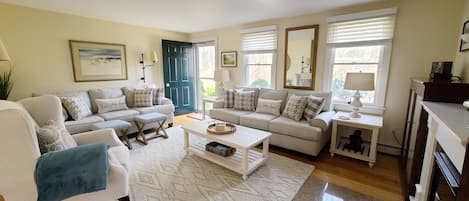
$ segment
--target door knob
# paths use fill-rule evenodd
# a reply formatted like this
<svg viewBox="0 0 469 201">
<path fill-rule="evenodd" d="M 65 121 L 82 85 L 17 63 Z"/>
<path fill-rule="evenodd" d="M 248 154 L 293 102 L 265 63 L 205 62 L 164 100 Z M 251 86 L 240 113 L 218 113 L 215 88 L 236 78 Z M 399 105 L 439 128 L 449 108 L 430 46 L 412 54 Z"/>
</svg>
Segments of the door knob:
<svg viewBox="0 0 469 201">
<path fill-rule="evenodd" d="M 170 84 L 168 83 L 166 83 L 166 87 L 170 87 Z"/>
</svg>

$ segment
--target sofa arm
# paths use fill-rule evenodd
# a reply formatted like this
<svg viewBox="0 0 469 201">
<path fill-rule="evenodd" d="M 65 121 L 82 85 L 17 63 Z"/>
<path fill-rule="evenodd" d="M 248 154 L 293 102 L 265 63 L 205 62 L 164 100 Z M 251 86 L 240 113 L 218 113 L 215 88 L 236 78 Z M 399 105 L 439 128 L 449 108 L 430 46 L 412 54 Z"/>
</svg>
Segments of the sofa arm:
<svg viewBox="0 0 469 201">
<path fill-rule="evenodd" d="M 172 100 L 169 99 L 165 97 L 162 99 L 162 105 L 164 105 L 173 104 Z"/>
<path fill-rule="evenodd" d="M 323 112 L 318 115 L 313 119 L 309 122 L 312 126 L 316 126 L 320 128 L 324 131 L 328 130 L 332 121 L 332 117 L 334 116 L 336 112 L 334 111 L 330 111 L 326 112 Z"/>
<path fill-rule="evenodd" d="M 213 103 L 213 108 L 224 108 L 224 100 L 218 100 L 217 102 Z"/>
<path fill-rule="evenodd" d="M 101 129 L 99 130 L 86 132 L 78 134 L 72 135 L 78 145 L 88 144 L 101 143 L 101 142 L 109 144 L 111 147 L 118 146 L 125 146 L 119 139 L 114 130 L 112 129 Z"/>
</svg>

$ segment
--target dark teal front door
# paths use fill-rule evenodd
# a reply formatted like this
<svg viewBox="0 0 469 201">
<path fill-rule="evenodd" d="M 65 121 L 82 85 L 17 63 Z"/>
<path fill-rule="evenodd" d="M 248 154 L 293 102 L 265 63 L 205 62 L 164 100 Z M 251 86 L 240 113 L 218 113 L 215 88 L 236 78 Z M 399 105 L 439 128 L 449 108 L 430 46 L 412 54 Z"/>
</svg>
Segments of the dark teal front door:
<svg viewBox="0 0 469 201">
<path fill-rule="evenodd" d="M 165 96 L 173 101 L 175 108 L 175 114 L 183 114 L 193 112 L 195 107 L 194 80 L 195 74 L 193 62 L 193 51 L 191 43 L 165 40 L 162 41 L 163 51 L 163 65 L 165 88 Z"/>
</svg>

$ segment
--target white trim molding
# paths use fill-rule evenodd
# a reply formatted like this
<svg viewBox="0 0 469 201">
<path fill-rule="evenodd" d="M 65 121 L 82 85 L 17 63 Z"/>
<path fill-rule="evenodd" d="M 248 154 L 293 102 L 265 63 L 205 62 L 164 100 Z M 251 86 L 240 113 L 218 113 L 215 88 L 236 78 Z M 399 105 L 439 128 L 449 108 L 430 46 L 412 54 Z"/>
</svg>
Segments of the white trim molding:
<svg viewBox="0 0 469 201">
<path fill-rule="evenodd" d="M 356 13 L 341 15 L 330 17 L 327 20 L 328 23 L 332 23 L 339 22 L 354 20 L 369 18 L 384 16 L 389 15 L 395 15 L 397 12 L 397 7 L 392 7 L 390 8 L 368 11 Z"/>
<path fill-rule="evenodd" d="M 269 25 L 271 26 L 266 26 L 253 28 L 241 30 L 240 32 L 241 34 L 252 33 L 267 31 L 277 30 L 277 25 Z"/>
</svg>

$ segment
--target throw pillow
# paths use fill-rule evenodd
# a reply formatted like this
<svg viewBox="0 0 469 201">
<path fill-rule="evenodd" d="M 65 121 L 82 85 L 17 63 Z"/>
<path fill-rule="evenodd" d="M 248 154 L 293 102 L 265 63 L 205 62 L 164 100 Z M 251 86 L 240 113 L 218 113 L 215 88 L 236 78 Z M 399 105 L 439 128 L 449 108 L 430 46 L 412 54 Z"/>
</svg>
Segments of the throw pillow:
<svg viewBox="0 0 469 201">
<path fill-rule="evenodd" d="M 78 97 L 62 97 L 60 98 L 63 105 L 74 120 L 79 120 L 86 117 L 90 116 L 92 113 L 90 109 L 86 103 L 82 98 L 77 96 Z"/>
<path fill-rule="evenodd" d="M 137 107 L 149 107 L 153 106 L 153 100 L 152 89 L 136 89 L 134 93 L 134 106 Z"/>
<path fill-rule="evenodd" d="M 257 92 L 251 91 L 235 91 L 234 100 L 234 109 L 240 110 L 255 111 L 256 93 Z"/>
<path fill-rule="evenodd" d="M 43 127 L 37 129 L 37 134 L 39 147 L 42 154 L 52 151 L 57 151 L 66 149 L 78 146 L 75 141 L 68 131 L 63 127 L 58 126 L 56 122 L 51 120 L 46 123 Z"/>
<path fill-rule="evenodd" d="M 312 95 L 307 97 L 307 103 L 304 112 L 303 117 L 309 122 L 317 116 L 322 109 L 325 103 L 324 98 L 320 97 L 312 96 Z"/>
<path fill-rule="evenodd" d="M 282 100 L 277 100 L 265 99 L 259 98 L 258 101 L 256 111 L 256 113 L 263 113 L 270 114 L 278 116 L 280 115 L 280 109 L 282 104 Z"/>
<path fill-rule="evenodd" d="M 231 89 L 229 89 L 225 91 L 224 102 L 224 107 L 227 108 L 233 108 L 234 106 L 234 96 L 235 90 Z"/>
<path fill-rule="evenodd" d="M 307 97 L 303 96 L 300 96 L 292 95 L 287 102 L 286 106 L 283 112 L 283 116 L 285 116 L 292 119 L 296 121 L 299 121 L 303 115 L 303 113 L 305 109 L 307 101 Z"/>
<path fill-rule="evenodd" d="M 152 88 L 153 100 L 153 105 L 161 105 L 163 103 L 164 93 L 164 89 L 162 88 Z"/>
<path fill-rule="evenodd" d="M 103 113 L 114 111 L 124 110 L 128 109 L 127 105 L 126 104 L 126 100 L 125 96 L 123 96 L 119 98 L 105 99 L 96 99 L 95 101 L 98 108 L 98 113 L 102 114 Z"/>
<path fill-rule="evenodd" d="M 126 98 L 126 103 L 128 106 L 129 107 L 134 107 L 134 96 L 135 88 L 131 87 L 123 87 L 122 90 L 123 93 Z"/>
</svg>

